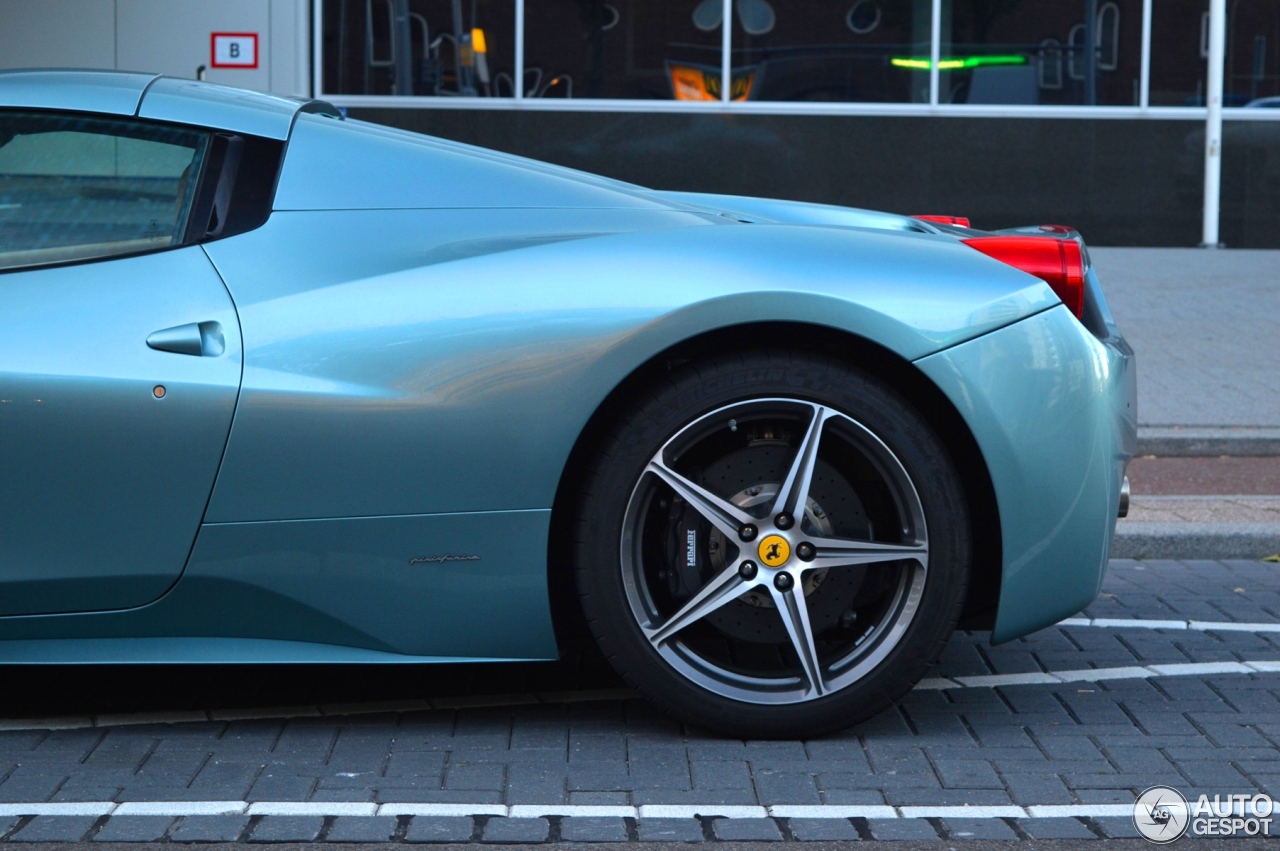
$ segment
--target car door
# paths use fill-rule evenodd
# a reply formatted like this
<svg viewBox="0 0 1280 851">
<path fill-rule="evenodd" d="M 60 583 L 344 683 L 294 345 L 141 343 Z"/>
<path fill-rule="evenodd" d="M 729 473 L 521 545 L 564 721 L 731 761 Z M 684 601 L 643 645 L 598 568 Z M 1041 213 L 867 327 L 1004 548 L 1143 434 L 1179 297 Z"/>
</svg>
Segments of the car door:
<svg viewBox="0 0 1280 851">
<path fill-rule="evenodd" d="M 202 248 L 186 239 L 193 197 L 210 160 L 211 134 L 199 130 L 77 114 L 0 110 L 0 616 L 118 609 L 143 605 L 161 596 L 182 572 L 205 508 L 226 442 L 240 381 L 242 354 L 237 319 L 230 297 Z"/>
</svg>

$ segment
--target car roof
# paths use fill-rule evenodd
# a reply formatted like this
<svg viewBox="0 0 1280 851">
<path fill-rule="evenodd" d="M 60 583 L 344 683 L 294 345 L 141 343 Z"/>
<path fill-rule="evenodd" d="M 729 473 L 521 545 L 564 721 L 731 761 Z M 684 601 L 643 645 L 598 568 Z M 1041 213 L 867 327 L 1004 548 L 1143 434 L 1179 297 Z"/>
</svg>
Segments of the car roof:
<svg viewBox="0 0 1280 851">
<path fill-rule="evenodd" d="M 288 137 L 293 118 L 305 101 L 246 91 L 203 82 L 144 73 L 86 70 L 35 69 L 31 70 L 0 71 L 0 108 L 37 108 L 132 116 L 212 128 L 282 140 Z"/>
<path fill-rule="evenodd" d="M 135 115 L 146 87 L 159 75 L 124 72 L 39 69 L 0 71 L 0 107 L 20 107 L 82 111 L 118 115 Z"/>
</svg>

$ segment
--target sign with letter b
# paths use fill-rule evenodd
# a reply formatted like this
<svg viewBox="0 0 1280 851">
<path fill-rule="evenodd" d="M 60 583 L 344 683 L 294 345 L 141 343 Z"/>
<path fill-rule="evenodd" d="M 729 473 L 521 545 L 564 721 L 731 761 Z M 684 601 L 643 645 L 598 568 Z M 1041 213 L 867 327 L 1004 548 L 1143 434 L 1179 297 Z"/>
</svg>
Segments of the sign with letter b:
<svg viewBox="0 0 1280 851">
<path fill-rule="evenodd" d="M 220 33 L 216 32 L 211 34 L 211 68 L 241 68 L 250 69 L 258 67 L 258 33 Z"/>
</svg>

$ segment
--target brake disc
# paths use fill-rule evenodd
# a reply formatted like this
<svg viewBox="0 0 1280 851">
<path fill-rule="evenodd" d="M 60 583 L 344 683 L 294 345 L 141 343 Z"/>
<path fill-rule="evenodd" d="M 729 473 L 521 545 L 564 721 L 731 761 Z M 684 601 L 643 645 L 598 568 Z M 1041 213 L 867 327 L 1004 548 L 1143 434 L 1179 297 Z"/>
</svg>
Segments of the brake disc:
<svg viewBox="0 0 1280 851">
<path fill-rule="evenodd" d="M 782 441 L 758 441 L 708 464 L 703 472 L 703 485 L 717 494 L 731 493 L 730 499 L 751 514 L 763 517 L 778 491 L 795 450 Z M 818 459 L 801 527 L 817 536 L 852 535 L 871 537 L 871 528 L 864 506 L 848 479 L 827 462 Z M 706 621 L 728 637 L 757 643 L 778 644 L 790 641 L 782 621 L 767 590 L 757 588 L 708 616 Z M 814 570 L 804 573 L 803 590 L 809 605 L 809 615 L 815 634 L 837 624 L 843 616 L 847 619 L 865 572 L 863 568 L 842 568 L 837 571 Z M 698 530 L 705 536 L 706 578 L 722 571 L 738 547 L 707 522 Z"/>
</svg>

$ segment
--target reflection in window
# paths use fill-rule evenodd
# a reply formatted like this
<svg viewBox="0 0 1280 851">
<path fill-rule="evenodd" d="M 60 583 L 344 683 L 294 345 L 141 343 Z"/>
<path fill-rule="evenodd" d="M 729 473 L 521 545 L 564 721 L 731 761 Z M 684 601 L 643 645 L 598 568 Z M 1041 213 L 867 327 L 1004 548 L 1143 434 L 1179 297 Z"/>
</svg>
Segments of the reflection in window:
<svg viewBox="0 0 1280 851">
<path fill-rule="evenodd" d="M 324 89 L 331 94 L 467 96 L 480 97 L 512 96 L 515 37 L 515 0 L 327 0 L 323 3 Z"/>
<path fill-rule="evenodd" d="M 721 0 L 709 4 L 691 0 L 525 0 L 525 74 L 524 87 L 525 97 L 720 100 L 721 75 Z"/>
<path fill-rule="evenodd" d="M 1057 39 L 1050 38 L 1043 41 L 1037 58 L 1037 64 L 1039 75 L 1039 85 L 1041 89 L 1050 90 L 1060 90 L 1063 86 L 1063 53 L 1061 45 Z"/>
<path fill-rule="evenodd" d="M 941 102 L 997 104 L 1081 104 L 1134 105 L 1141 60 L 1140 42 L 1141 0 L 1058 2 L 1027 2 L 1023 0 L 944 0 L 941 54 Z M 1090 29 L 1107 40 L 1101 43 L 1088 35 Z M 1093 20 L 1089 22 L 1089 3 L 1093 2 Z"/>
<path fill-rule="evenodd" d="M 920 74 L 915 61 L 929 56 L 929 0 L 851 0 L 838 4 L 814 4 L 785 0 L 732 0 L 730 21 L 725 22 L 723 0 L 526 0 L 525 17 L 526 97 L 627 98 L 721 100 L 721 47 L 724 26 L 729 26 L 732 46 L 729 100 L 841 101 L 927 101 L 928 73 Z"/>
<path fill-rule="evenodd" d="M 851 31 L 858 35 L 865 35 L 870 33 L 878 27 L 882 19 L 882 13 L 880 5 L 876 0 L 857 0 L 850 8 L 846 18 L 846 24 Z"/>
<path fill-rule="evenodd" d="M 1071 80 L 1081 81 L 1085 79 L 1084 63 L 1086 46 L 1085 37 L 1085 25 L 1081 23 L 1072 27 L 1068 36 L 1068 74 Z"/>
<path fill-rule="evenodd" d="M 182 243 L 195 186 L 199 178 L 208 137 L 206 133 L 113 120 L 15 112 L 0 112 L 0 268 L 12 268 L 152 250 Z"/>
<path fill-rule="evenodd" d="M 752 9 L 764 0 L 735 0 L 735 26 L 731 37 L 734 68 L 747 69 L 754 77 L 752 99 L 777 101 L 894 102 L 927 102 L 929 87 L 930 3 L 917 0 L 845 0 L 839 3 L 807 3 L 790 0 L 776 1 L 776 19 L 768 29 L 750 24 L 766 16 Z"/>
<path fill-rule="evenodd" d="M 1208 40 L 1205 0 L 1160 0 L 1153 9 L 1150 102 L 1154 106 L 1202 106 L 1204 97 Z M 1272 0 L 1232 0 L 1228 8 L 1224 87 L 1224 107 L 1265 106 L 1263 99 L 1280 96 L 1280 5 Z"/>
<path fill-rule="evenodd" d="M 1102 70 L 1113 71 L 1118 68 L 1120 21 L 1120 11 L 1115 2 L 1104 4 L 1098 11 L 1097 26 L 1097 48 L 1098 52 L 1097 67 Z"/>
<path fill-rule="evenodd" d="M 931 0 L 834 0 L 820 4 L 795 0 L 732 0 L 727 22 L 723 0 L 525 0 L 525 71 L 515 80 L 516 0 L 322 0 L 324 91 L 331 94 L 413 95 L 557 99 L 721 100 L 721 42 L 728 26 L 731 45 L 730 101 L 926 102 L 929 96 Z M 1141 56 L 1142 0 L 941 0 L 940 103 L 1136 105 Z M 1160 0 L 1152 10 L 1151 105 L 1202 105 L 1207 32 L 1202 18 L 1207 0 Z M 1238 106 L 1280 95 L 1280 1 L 1230 0 L 1225 105 Z"/>
</svg>

